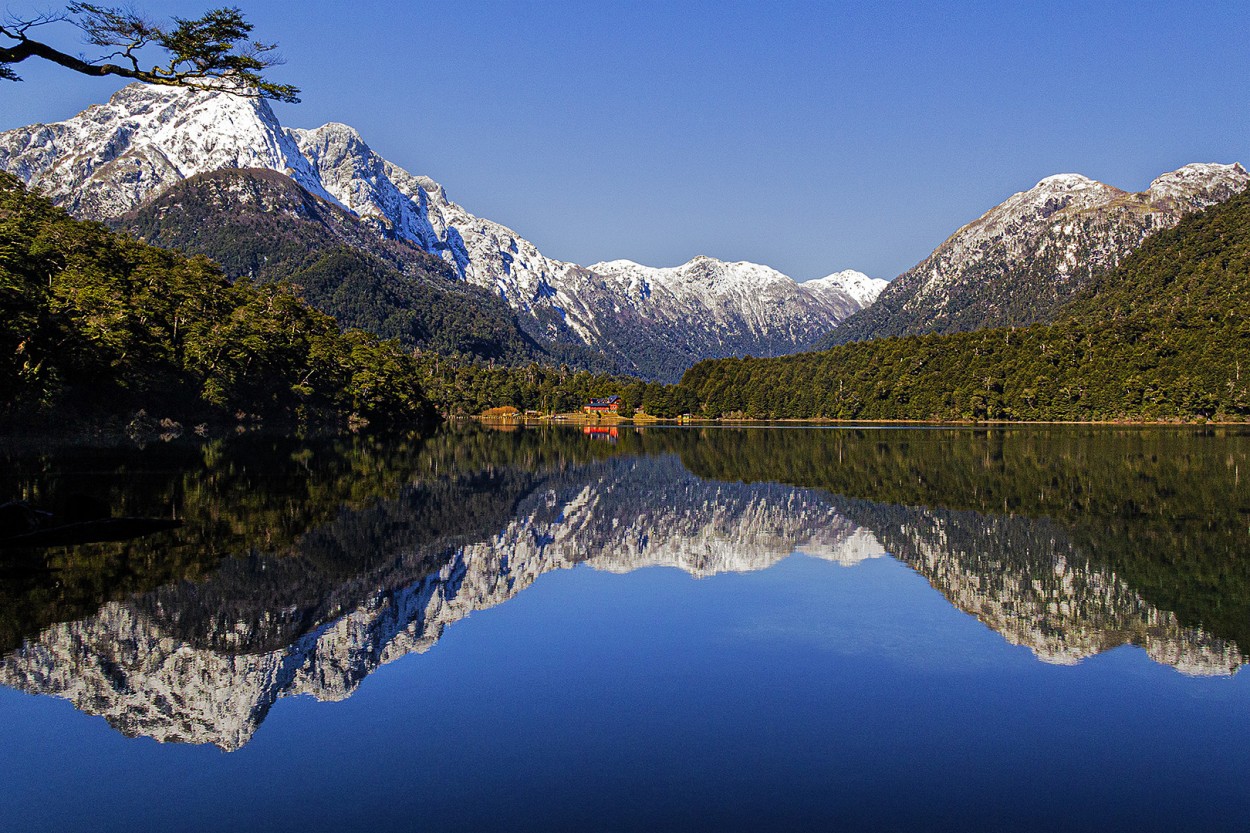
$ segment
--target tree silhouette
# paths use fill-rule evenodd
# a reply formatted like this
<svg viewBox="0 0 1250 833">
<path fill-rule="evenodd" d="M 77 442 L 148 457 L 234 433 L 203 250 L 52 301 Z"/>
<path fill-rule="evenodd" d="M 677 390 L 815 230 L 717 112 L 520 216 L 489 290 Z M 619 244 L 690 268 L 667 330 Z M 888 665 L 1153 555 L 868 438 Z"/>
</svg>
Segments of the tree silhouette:
<svg viewBox="0 0 1250 833">
<path fill-rule="evenodd" d="M 173 18 L 172 26 L 156 22 L 130 8 L 71 2 L 63 12 L 45 13 L 29 18 L 8 17 L 0 25 L 0 35 L 10 42 L 0 47 L 0 79 L 21 81 L 13 66 L 31 58 L 41 58 L 86 75 L 100 77 L 114 75 L 153 84 L 215 90 L 294 103 L 299 101 L 297 87 L 269 82 L 260 73 L 283 62 L 275 51 L 276 45 L 249 40 L 253 27 L 235 6 L 212 10 L 197 19 Z M 95 57 L 71 55 L 31 36 L 41 27 L 64 23 L 81 29 L 85 42 L 101 52 Z M 161 61 L 144 68 L 150 52 L 164 52 Z"/>
</svg>

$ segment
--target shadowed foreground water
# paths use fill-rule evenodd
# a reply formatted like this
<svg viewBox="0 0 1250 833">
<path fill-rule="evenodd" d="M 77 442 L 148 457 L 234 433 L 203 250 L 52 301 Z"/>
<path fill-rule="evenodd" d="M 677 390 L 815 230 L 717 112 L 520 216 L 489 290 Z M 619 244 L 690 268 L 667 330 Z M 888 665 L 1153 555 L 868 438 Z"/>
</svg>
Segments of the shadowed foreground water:
<svg viewBox="0 0 1250 833">
<path fill-rule="evenodd" d="M 625 429 L 601 439 L 566 430 L 498 432 L 468 427 L 425 437 L 304 441 L 250 435 L 227 441 L 90 448 L 16 445 L 3 452 L 2 497 L 55 508 L 84 493 L 119 515 L 179 519 L 180 528 L 127 542 L 0 554 L 0 792 L 6 829 L 540 830 L 743 829 L 1223 830 L 1244 828 L 1250 808 L 1250 685 L 1241 671 L 1250 643 L 1250 492 L 1242 483 L 1250 433 L 1235 429 Z"/>
</svg>

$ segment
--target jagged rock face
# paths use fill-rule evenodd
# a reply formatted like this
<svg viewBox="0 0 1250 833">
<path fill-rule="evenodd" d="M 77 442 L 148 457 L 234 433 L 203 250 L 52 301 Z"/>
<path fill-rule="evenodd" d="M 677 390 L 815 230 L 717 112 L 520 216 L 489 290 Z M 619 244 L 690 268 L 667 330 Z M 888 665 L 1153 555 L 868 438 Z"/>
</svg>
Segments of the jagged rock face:
<svg viewBox="0 0 1250 833">
<path fill-rule="evenodd" d="M 1175 226 L 1185 214 L 1225 201 L 1250 184 L 1250 174 L 1239 164 L 1192 164 L 1158 177 L 1146 191 L 1133 194 L 1073 173 L 1052 176 L 1015 195 L 955 233 L 922 262 L 890 283 L 871 307 L 853 316 L 831 334 L 827 343 L 843 343 L 879 337 L 939 332 L 957 332 L 996 326 L 1021 325 L 1048 320 L 1095 274 L 1116 266 L 1152 233 Z"/>
<path fill-rule="evenodd" d="M 745 354 L 778 355 L 809 347 L 835 324 L 873 301 L 884 283 L 849 270 L 804 285 L 767 267 L 746 263 L 726 263 L 702 256 L 673 269 L 655 269 L 624 261 L 603 262 L 586 267 L 549 258 L 513 230 L 473 215 L 448 199 L 444 189 L 428 177 L 414 176 L 381 158 L 349 126 L 330 124 L 317 129 L 291 131 L 328 190 L 345 205 L 387 233 L 416 241 L 453 262 L 464 279 L 495 291 L 522 315 L 530 333 L 542 341 L 584 343 L 608 354 L 623 370 L 674 382 L 689 365 L 703 358 Z"/>
<path fill-rule="evenodd" d="M 1121 644 L 1139 644 L 1153 660 L 1192 675 L 1233 674 L 1245 660 L 1235 644 L 1179 624 L 1174 614 L 1155 608 L 1116 576 L 1091 567 L 1062 529 L 1046 521 L 874 504 L 771 483 L 722 483 L 695 478 L 673 457 L 614 459 L 532 478 L 506 520 L 475 534 L 456 531 L 431 541 L 403 522 L 403 498 L 342 515 L 300 545 L 314 561 L 321 550 L 360 548 L 365 534 L 381 565 L 321 591 L 316 613 L 300 609 L 284 586 L 233 607 L 202 603 L 222 596 L 204 590 L 218 582 L 226 594 L 244 568 L 265 575 L 304 556 L 293 554 L 244 566 L 231 562 L 203 585 L 187 582 L 102 607 L 93 617 L 51 626 L 0 661 L 0 681 L 13 688 L 65 697 L 85 712 L 102 715 L 123 733 L 237 749 L 247 742 L 279 698 L 304 693 L 323 700 L 343 700 L 380 664 L 434 647 L 446 628 L 474 612 L 507 602 L 548 572 L 582 564 L 612 573 L 663 565 L 697 576 L 764 570 L 796 551 L 850 567 L 889 552 L 923 576 L 952 603 L 1047 662 L 1069 664 Z"/>
<path fill-rule="evenodd" d="M 702 255 L 682 265 L 669 268 L 648 267 L 626 260 L 603 262 L 586 267 L 592 275 L 604 278 L 602 285 L 617 290 L 597 301 L 591 312 L 598 321 L 611 322 L 634 320 L 653 331 L 653 337 L 676 357 L 683 369 L 707 354 L 777 356 L 812 346 L 826 332 L 823 322 L 844 319 L 873 301 L 885 283 L 850 270 L 801 284 L 771 268 L 747 262 L 728 263 Z"/>
<path fill-rule="evenodd" d="M 261 99 L 135 84 L 121 89 L 104 105 L 95 105 L 68 121 L 47 125 L 38 124 L 0 134 L 0 168 L 24 180 L 80 218 L 98 220 L 119 217 L 169 186 L 198 173 L 225 168 L 264 168 L 284 173 L 312 193 L 330 199 L 294 140 L 282 130 L 268 103 Z"/>
<path fill-rule="evenodd" d="M 286 176 L 264 168 L 222 169 L 196 175 L 162 191 L 145 203 L 141 213 L 129 212 L 115 224 L 136 233 L 142 230 L 134 226 L 137 216 L 154 225 L 179 220 L 188 205 L 222 217 L 225 224 L 239 217 L 266 215 L 291 225 L 314 227 L 323 240 L 313 241 L 312 245 L 339 244 L 375 256 L 403 274 L 451 280 L 452 271 L 411 243 L 383 238 L 346 210 L 314 195 Z"/>
<path fill-rule="evenodd" d="M 16 129 L 0 134 L 0 169 L 18 176 L 82 218 L 116 219 L 189 176 L 226 168 L 264 168 L 285 174 L 313 195 L 341 205 L 382 236 L 410 242 L 450 263 L 460 278 L 499 295 L 516 311 L 525 330 L 539 341 L 587 346 L 607 354 L 621 370 L 673 381 L 695 360 L 732 355 L 775 355 L 806 348 L 850 314 L 872 302 L 883 283 L 849 271 L 803 285 L 765 267 L 700 258 L 674 270 L 634 268 L 629 276 L 605 263 L 602 270 L 551 259 L 510 228 L 473 215 L 449 199 L 443 187 L 427 177 L 412 175 L 374 153 L 353 128 L 333 123 L 311 130 L 281 128 L 267 102 L 221 93 L 129 85 L 105 104 L 96 106 L 65 122 Z M 649 292 L 639 292 L 637 270 L 645 271 Z"/>
<path fill-rule="evenodd" d="M 496 295 L 459 279 L 453 266 L 406 239 L 380 236 L 375 227 L 343 208 L 313 195 L 284 174 L 261 168 L 211 170 L 172 185 L 112 223 L 151 244 L 215 258 L 232 279 L 244 277 L 263 282 L 288 281 L 300 287 L 303 298 L 312 306 L 335 317 L 342 326 L 364 329 L 385 338 L 398 338 L 405 347 L 508 362 L 547 358 L 541 348 L 519 328 L 514 312 Z"/>
</svg>

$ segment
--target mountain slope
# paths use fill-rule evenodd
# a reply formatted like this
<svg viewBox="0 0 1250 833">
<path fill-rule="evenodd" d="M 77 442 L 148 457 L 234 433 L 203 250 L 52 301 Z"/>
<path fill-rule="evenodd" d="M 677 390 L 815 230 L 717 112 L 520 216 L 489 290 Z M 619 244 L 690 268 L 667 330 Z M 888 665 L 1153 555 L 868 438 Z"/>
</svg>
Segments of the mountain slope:
<svg viewBox="0 0 1250 833">
<path fill-rule="evenodd" d="M 855 272 L 839 273 L 810 286 L 756 264 L 728 264 L 701 256 L 676 269 L 654 269 L 622 260 L 584 267 L 546 257 L 534 245 L 507 227 L 475 216 L 448 199 L 444 188 L 429 178 L 410 174 L 374 153 L 352 127 L 331 123 L 316 129 L 289 131 L 334 198 L 389 235 L 409 239 L 451 261 L 465 280 L 491 289 L 507 300 L 537 339 L 556 342 L 578 340 L 614 356 L 620 368 L 649 377 L 675 380 L 690 363 L 702 357 L 746 354 L 777 355 L 808 347 L 830 327 L 872 301 L 883 284 Z"/>
<path fill-rule="evenodd" d="M 248 277 L 265 282 L 287 280 L 301 287 L 301 294 L 313 306 L 336 317 L 345 326 L 361 328 L 412 346 L 447 354 L 515 362 L 546 357 L 546 353 L 520 330 L 510 309 L 497 296 L 458 280 L 451 266 L 405 240 L 385 239 L 345 210 L 311 194 L 287 176 L 267 169 L 227 169 L 200 174 L 178 183 L 116 221 L 115 225 L 156 245 L 208 256 L 222 264 L 230 278 Z"/>
<path fill-rule="evenodd" d="M 1048 177 L 1028 191 L 1020 192 L 955 233 L 922 262 L 893 281 L 870 308 L 857 313 L 828 335 L 825 346 L 894 335 L 961 332 L 996 326 L 1018 326 L 1051 319 L 1057 309 L 1099 273 L 1117 265 L 1150 235 L 1173 226 L 1186 214 L 1223 201 L 1247 187 L 1250 177 L 1241 165 L 1193 164 L 1158 177 L 1146 191 L 1134 195 L 1073 173 Z"/>
<path fill-rule="evenodd" d="M 1174 229 L 1157 233 L 1117 268 L 1096 278 L 1048 324 L 945 335 L 881 339 L 841 346 L 828 351 L 766 360 L 724 360 L 699 363 L 684 375 L 682 385 L 709 415 L 740 412 L 759 417 L 837 417 L 855 419 L 1006 419 L 1023 420 L 1200 419 L 1246 420 L 1250 414 L 1250 326 L 1245 300 L 1250 291 L 1250 191 L 1186 218 Z"/>
<path fill-rule="evenodd" d="M 510 228 L 476 216 L 449 200 L 443 187 L 427 177 L 410 174 L 376 154 L 351 127 L 333 123 L 311 130 L 283 129 L 266 102 L 219 93 L 130 85 L 106 103 L 64 122 L 20 128 L 0 134 L 0 170 L 15 174 L 82 218 L 119 219 L 188 177 L 225 168 L 262 168 L 284 174 L 312 194 L 342 206 L 380 237 L 404 241 L 449 263 L 458 278 L 505 300 L 530 338 L 557 352 L 589 347 L 607 357 L 613 367 L 650 377 L 675 379 L 693 359 L 753 353 L 772 355 L 810 347 L 815 338 L 870 301 L 877 286 L 870 281 L 826 280 L 808 288 L 769 270 L 736 270 L 736 288 L 705 303 L 704 292 L 638 295 L 618 273 L 602 273 L 548 257 Z"/>
</svg>

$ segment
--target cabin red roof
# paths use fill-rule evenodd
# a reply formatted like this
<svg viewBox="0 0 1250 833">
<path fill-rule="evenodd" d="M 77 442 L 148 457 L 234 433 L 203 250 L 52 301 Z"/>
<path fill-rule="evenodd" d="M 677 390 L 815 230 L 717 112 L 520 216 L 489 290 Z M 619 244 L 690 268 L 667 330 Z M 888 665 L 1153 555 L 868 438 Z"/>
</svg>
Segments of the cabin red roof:
<svg viewBox="0 0 1250 833">
<path fill-rule="evenodd" d="M 618 395 L 614 395 L 604 398 L 591 399 L 589 403 L 584 406 L 584 410 L 596 412 L 603 411 L 608 411 L 613 412 L 619 410 L 620 398 Z"/>
</svg>

